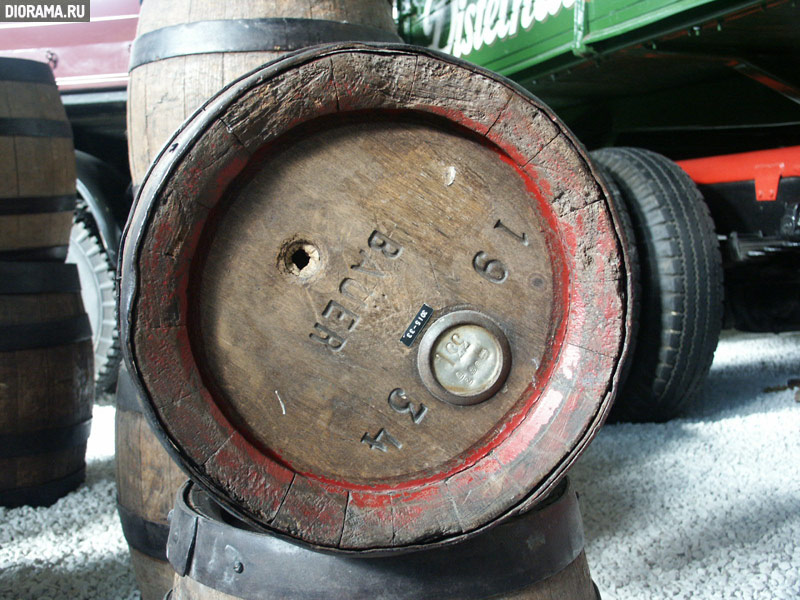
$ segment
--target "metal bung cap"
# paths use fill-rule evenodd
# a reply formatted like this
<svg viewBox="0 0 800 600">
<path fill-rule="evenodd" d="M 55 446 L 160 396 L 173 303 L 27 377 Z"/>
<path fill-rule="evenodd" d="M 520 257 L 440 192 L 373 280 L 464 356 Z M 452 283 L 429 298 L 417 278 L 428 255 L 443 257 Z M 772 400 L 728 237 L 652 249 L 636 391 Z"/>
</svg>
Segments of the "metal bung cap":
<svg viewBox="0 0 800 600">
<path fill-rule="evenodd" d="M 474 405 L 486 401 L 497 393 L 505 382 L 511 367 L 511 352 L 507 338 L 498 325 L 484 313 L 471 309 L 458 309 L 443 315 L 432 324 L 421 340 L 417 360 L 418 371 L 424 384 L 433 396 L 442 401 L 457 405 Z"/>
</svg>

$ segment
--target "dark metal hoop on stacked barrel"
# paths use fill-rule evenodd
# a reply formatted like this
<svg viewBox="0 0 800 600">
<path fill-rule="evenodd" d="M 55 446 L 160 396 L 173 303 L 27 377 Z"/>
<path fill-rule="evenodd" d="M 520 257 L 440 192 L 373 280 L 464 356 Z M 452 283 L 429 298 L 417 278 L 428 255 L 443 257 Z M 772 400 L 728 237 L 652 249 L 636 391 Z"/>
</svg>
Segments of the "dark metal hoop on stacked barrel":
<svg viewBox="0 0 800 600">
<path fill-rule="evenodd" d="M 344 22 L 319 19 L 297 18 L 250 18 L 203 21 L 174 25 L 146 33 L 138 37 L 131 53 L 130 71 L 145 64 L 172 58 L 205 54 L 240 52 L 259 52 L 282 53 L 297 50 L 324 43 L 355 41 L 396 42 L 400 41 L 397 33 L 390 30 Z"/>
<path fill-rule="evenodd" d="M 63 261 L 66 256 L 76 197 L 75 159 L 71 131 L 50 67 L 46 64 L 28 60 L 0 58 L 0 260 L 39 261 Z"/>
<path fill-rule="evenodd" d="M 90 430 L 93 396 L 93 381 L 91 329 L 81 301 L 79 279 L 75 266 L 56 263 L 0 262 L 0 414 L 0 506 L 49 505 L 81 484 L 85 476 L 85 449 Z"/>
<path fill-rule="evenodd" d="M 170 600 L 240 600 L 330 598 L 412 600 L 435 598 L 439 600 L 479 600 L 499 597 L 510 600 L 594 600 L 599 597 L 591 580 L 583 549 L 584 543 L 581 519 L 576 495 L 565 479 L 546 501 L 528 512 L 460 544 L 386 557 L 358 557 L 335 555 L 303 549 L 269 534 L 257 532 L 228 514 L 196 485 L 189 483 L 179 492 L 171 521 L 168 556 L 177 573 Z"/>
</svg>

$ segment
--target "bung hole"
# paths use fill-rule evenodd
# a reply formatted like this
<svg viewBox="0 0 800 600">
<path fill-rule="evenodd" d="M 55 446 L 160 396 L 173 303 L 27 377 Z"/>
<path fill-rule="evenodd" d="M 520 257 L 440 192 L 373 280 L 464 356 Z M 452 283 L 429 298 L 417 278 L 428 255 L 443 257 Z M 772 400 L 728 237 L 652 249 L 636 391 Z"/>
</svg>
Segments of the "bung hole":
<svg viewBox="0 0 800 600">
<path fill-rule="evenodd" d="M 313 244 L 307 241 L 301 240 L 295 240 L 285 244 L 282 249 L 280 254 L 281 258 L 279 264 L 283 263 L 284 270 L 289 274 L 304 279 L 308 278 L 317 273 L 321 265 L 319 249 Z"/>
</svg>

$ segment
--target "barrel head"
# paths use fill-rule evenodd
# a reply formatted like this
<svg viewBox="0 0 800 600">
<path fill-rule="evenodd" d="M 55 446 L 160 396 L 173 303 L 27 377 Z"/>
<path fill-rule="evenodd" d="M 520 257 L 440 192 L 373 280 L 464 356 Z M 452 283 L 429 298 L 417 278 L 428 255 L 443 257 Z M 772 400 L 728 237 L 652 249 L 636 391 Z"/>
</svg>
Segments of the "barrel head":
<svg viewBox="0 0 800 600">
<path fill-rule="evenodd" d="M 578 142 L 541 102 L 497 75 L 424 49 L 354 44 L 323 47 L 290 55 L 238 81 L 206 104 L 162 151 L 145 180 L 124 244 L 122 311 L 127 358 L 161 436 L 186 470 L 219 500 L 250 523 L 329 550 L 384 552 L 458 540 L 530 506 L 552 489 L 601 425 L 614 394 L 629 332 L 627 261 L 615 212 Z"/>
</svg>

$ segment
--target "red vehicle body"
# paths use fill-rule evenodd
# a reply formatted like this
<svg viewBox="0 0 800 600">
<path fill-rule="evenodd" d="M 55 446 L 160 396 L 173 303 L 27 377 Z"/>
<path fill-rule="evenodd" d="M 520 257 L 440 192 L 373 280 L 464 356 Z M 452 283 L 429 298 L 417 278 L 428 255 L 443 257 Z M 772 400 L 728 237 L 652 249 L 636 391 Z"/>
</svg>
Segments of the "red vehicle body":
<svg viewBox="0 0 800 600">
<path fill-rule="evenodd" d="M 800 264 L 797 257 L 800 252 L 800 145 L 782 148 L 686 160 L 677 162 L 697 184 L 711 212 L 717 234 L 723 242 L 722 246 L 725 271 L 726 325 L 749 331 L 779 331 L 800 329 Z"/>
<path fill-rule="evenodd" d="M 136 33 L 140 0 L 91 0 L 91 22 L 71 23 L 0 23 L 0 55 L 49 63 L 53 69 L 57 84 L 62 92 L 81 92 L 116 89 L 123 90 L 127 87 L 130 48 Z"/>
<path fill-rule="evenodd" d="M 759 201 L 773 201 L 777 199 L 780 182 L 784 177 L 800 177 L 800 145 L 776 150 L 760 151 L 681 161 L 678 163 L 697 184 L 716 184 L 754 180 L 755 198 Z"/>
<path fill-rule="evenodd" d="M 121 181 L 129 181 L 125 132 L 125 115 L 130 49 L 136 34 L 140 0 L 91 0 L 90 22 L 60 23 L 0 23 L 0 56 L 33 60 L 49 63 L 54 73 L 73 130 L 79 170 L 84 176 L 84 181 L 98 194 L 87 201 L 97 201 L 97 205 L 89 207 L 98 219 L 104 244 L 114 259 L 118 237 L 112 230 L 124 223 L 130 201 L 124 198 L 124 186 Z M 110 218 L 114 223 L 103 225 Z"/>
</svg>

